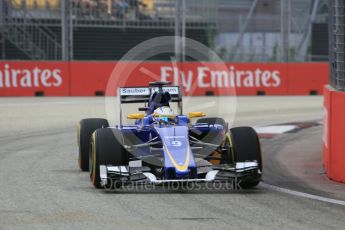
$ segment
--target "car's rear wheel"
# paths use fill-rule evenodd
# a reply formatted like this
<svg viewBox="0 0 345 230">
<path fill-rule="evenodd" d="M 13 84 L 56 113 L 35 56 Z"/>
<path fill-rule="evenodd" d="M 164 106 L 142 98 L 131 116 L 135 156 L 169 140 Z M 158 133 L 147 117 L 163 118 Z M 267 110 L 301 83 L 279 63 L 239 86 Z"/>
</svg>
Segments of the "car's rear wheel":
<svg viewBox="0 0 345 230">
<path fill-rule="evenodd" d="M 106 119 L 98 118 L 89 118 L 87 119 L 83 119 L 78 123 L 77 128 L 78 148 L 79 146 L 78 162 L 79 168 L 83 171 L 88 171 L 89 169 L 89 151 L 90 139 L 92 134 L 96 129 L 109 127 L 108 121 Z"/>
<path fill-rule="evenodd" d="M 231 152 L 233 160 L 231 161 L 237 162 L 256 161 L 258 164 L 260 170 L 262 171 L 262 157 L 260 144 L 258 136 L 256 132 L 253 128 L 249 127 L 238 127 L 230 129 L 230 138 Z M 248 177 L 243 179 L 240 184 L 242 188 L 250 188 L 254 187 L 258 185 L 260 181 L 260 177 Z"/>
<path fill-rule="evenodd" d="M 120 143 L 121 137 L 121 131 L 116 129 L 107 128 L 105 129 L 97 129 L 92 135 L 91 139 L 89 159 L 90 165 L 90 178 L 93 185 L 97 188 L 101 188 L 100 169 L 100 165 L 104 165 L 121 166 L 128 165 L 128 155 L 122 144 Z M 117 181 L 107 181 L 111 183 L 106 186 L 118 186 Z"/>
</svg>

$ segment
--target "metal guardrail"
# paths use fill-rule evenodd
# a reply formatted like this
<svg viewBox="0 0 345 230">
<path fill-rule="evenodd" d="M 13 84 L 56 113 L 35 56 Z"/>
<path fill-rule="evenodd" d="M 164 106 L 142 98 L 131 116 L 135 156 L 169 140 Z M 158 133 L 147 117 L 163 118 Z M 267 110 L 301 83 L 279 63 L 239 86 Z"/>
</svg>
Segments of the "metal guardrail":
<svg viewBox="0 0 345 230">
<path fill-rule="evenodd" d="M 31 59 L 38 60 L 57 60 L 61 59 L 61 45 L 58 41 L 60 40 L 56 35 L 50 28 L 43 25 L 33 16 L 31 11 L 26 9 L 26 7 L 22 8 L 21 1 L 12 1 L 10 5 L 2 3 L 1 11 L 3 24 L 2 27 L 2 36 L 14 45 Z"/>
<path fill-rule="evenodd" d="M 341 91 L 345 91 L 345 2 L 342 0 L 329 0 L 329 24 L 330 56 L 330 84 L 336 89 Z"/>
<path fill-rule="evenodd" d="M 96 0 L 71 0 L 73 19 L 74 26 L 90 27 L 139 28 L 174 28 L 175 10 L 175 0 L 134 1 L 130 0 L 118 1 Z M 30 11 L 33 18 L 40 20 L 41 25 L 52 26 L 59 26 L 61 23 L 61 0 L 55 0 L 52 8 L 48 1 L 39 1 L 35 4 L 31 3 L 35 1 L 21 0 L 10 0 L 13 13 L 24 8 L 28 11 Z M 216 19 L 216 11 L 214 1 L 204 0 L 188 0 L 186 5 L 187 7 L 187 27 L 191 28 L 200 27 L 204 28 L 210 26 Z M 26 4 L 30 1 L 30 5 Z M 149 5 L 147 2 L 151 2 Z"/>
<path fill-rule="evenodd" d="M 300 61 L 319 60 L 327 60 L 327 56 L 312 56 L 310 49 L 310 26 L 312 21 L 311 14 L 315 0 L 293 0 L 257 1 L 257 5 L 253 5 L 254 0 L 186 0 L 186 28 L 189 34 L 194 33 L 193 29 L 206 32 L 202 41 L 208 44 L 225 61 L 244 61 L 248 62 L 269 61 Z M 24 30 L 27 36 L 22 35 L 22 40 L 33 39 L 30 41 L 37 46 L 35 50 L 36 54 L 27 55 L 34 59 L 58 60 L 63 57 L 63 50 L 69 49 L 74 50 L 73 31 L 84 30 L 88 28 L 107 28 L 124 29 L 128 28 L 135 32 L 134 37 L 145 37 L 146 29 L 160 29 L 173 31 L 175 27 L 175 0 L 140 0 L 136 1 L 128 0 L 119 1 L 95 0 L 0 0 L 0 2 L 12 2 L 6 15 L 0 13 L 0 18 L 8 18 L 5 23 L 7 27 L 17 26 L 16 31 Z M 68 2 L 71 6 L 70 18 L 66 19 L 62 6 L 62 1 Z M 287 13 L 280 5 L 283 1 L 291 4 Z M 16 42 L 16 46 L 23 50 L 21 43 L 28 45 L 29 41 Z M 63 36 L 65 29 L 70 31 L 70 37 Z M 115 2 L 127 2 L 127 5 L 116 5 Z M 1 33 L 12 39 L 13 35 L 6 35 L 6 29 Z M 14 42 L 20 38 L 16 35 Z M 95 36 L 92 31 L 89 37 Z M 61 43 L 69 46 L 62 47 Z M 69 55 L 70 59 L 73 59 L 73 55 Z M 317 4 L 314 5 L 317 13 Z M 65 21 L 68 25 L 62 26 Z M 53 32 L 51 28 L 57 28 Z"/>
</svg>

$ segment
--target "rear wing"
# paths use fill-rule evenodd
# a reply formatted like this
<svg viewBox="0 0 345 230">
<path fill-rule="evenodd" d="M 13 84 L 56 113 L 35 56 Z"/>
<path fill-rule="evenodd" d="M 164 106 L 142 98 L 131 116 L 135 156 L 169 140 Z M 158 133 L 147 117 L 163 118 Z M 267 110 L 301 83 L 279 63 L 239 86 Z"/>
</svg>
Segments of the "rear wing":
<svg viewBox="0 0 345 230">
<path fill-rule="evenodd" d="M 118 89 L 118 97 L 120 100 L 120 122 L 121 126 L 123 124 L 122 119 L 122 106 L 123 104 L 134 103 L 145 103 L 145 107 L 143 108 L 139 108 L 139 111 L 146 111 L 146 107 L 148 102 L 149 102 L 151 95 L 155 92 L 159 90 L 159 87 L 123 87 Z M 181 90 L 179 86 L 163 86 L 162 88 L 164 92 L 169 92 L 171 96 L 171 102 L 177 102 L 178 110 L 179 114 L 182 114 L 182 94 Z M 140 109 L 145 109 L 143 110 Z"/>
<path fill-rule="evenodd" d="M 120 98 L 120 102 L 121 104 L 128 103 L 147 103 L 153 93 L 159 90 L 159 88 L 157 87 L 121 87 L 123 88 L 119 88 L 119 90 L 118 94 Z M 163 89 L 164 92 L 169 92 L 171 96 L 171 101 L 174 102 L 181 102 L 182 100 L 182 95 L 181 90 L 179 86 L 164 86 Z"/>
</svg>

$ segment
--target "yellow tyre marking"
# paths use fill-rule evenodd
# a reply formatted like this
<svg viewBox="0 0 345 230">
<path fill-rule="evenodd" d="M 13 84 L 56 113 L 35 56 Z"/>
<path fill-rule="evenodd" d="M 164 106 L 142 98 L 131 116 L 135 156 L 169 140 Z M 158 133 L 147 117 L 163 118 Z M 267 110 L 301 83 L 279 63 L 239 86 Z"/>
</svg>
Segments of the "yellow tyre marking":
<svg viewBox="0 0 345 230">
<path fill-rule="evenodd" d="M 78 123 L 77 126 L 77 139 L 79 152 L 78 159 L 78 164 L 81 169 L 81 153 L 80 138 L 80 123 Z"/>
<path fill-rule="evenodd" d="M 92 174 L 91 179 L 93 184 L 97 183 L 96 182 L 96 142 L 95 131 L 92 135 L 92 141 L 93 145 L 92 152 L 93 157 L 92 158 L 93 162 L 91 163 L 93 163 Z"/>
<path fill-rule="evenodd" d="M 257 137 L 257 140 L 259 144 L 260 153 L 261 167 L 261 171 L 262 169 L 263 165 L 262 167 L 263 158 L 262 151 L 262 147 L 259 137 Z"/>
<path fill-rule="evenodd" d="M 234 154 L 233 145 L 229 132 L 226 134 L 226 139 L 229 141 L 230 145 L 231 156 L 233 161 L 235 161 L 234 157 L 235 159 Z"/>
</svg>

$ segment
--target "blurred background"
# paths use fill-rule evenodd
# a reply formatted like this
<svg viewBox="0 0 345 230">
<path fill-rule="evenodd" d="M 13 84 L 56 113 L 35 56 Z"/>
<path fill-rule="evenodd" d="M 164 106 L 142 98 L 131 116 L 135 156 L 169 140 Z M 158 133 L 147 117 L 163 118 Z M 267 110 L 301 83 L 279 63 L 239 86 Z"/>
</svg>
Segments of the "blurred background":
<svg viewBox="0 0 345 230">
<path fill-rule="evenodd" d="M 200 42 L 212 49 L 225 61 L 238 62 L 285 62 L 328 61 L 328 0 L 322 0 L 148 0 L 0 0 L 0 58 L 4 60 L 119 60 L 129 50 L 142 41 L 159 36 L 183 35 Z M 170 56 L 161 55 L 151 58 L 155 60 L 169 60 Z"/>
</svg>

